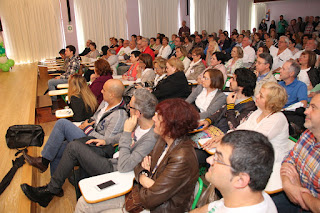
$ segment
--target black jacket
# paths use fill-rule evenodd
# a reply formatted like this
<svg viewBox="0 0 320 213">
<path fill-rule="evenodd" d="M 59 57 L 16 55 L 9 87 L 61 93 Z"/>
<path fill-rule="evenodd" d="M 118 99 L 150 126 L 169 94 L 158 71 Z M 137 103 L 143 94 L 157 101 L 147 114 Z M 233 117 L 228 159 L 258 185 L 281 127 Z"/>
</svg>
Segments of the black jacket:
<svg viewBox="0 0 320 213">
<path fill-rule="evenodd" d="M 160 81 L 155 88 L 154 88 L 152 93 L 155 95 L 159 102 L 170 98 L 182 98 L 184 99 L 188 97 L 190 93 L 188 82 L 185 76 L 184 72 L 180 71 L 168 76 Z"/>
</svg>

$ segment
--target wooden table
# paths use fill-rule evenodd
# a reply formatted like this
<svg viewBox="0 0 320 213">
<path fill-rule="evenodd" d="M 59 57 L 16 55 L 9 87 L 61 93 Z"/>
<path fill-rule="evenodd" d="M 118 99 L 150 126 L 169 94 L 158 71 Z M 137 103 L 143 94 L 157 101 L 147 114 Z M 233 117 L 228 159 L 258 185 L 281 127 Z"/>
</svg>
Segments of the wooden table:
<svg viewBox="0 0 320 213">
<path fill-rule="evenodd" d="M 16 150 L 12 150 L 7 147 L 5 140 L 6 131 L 9 126 L 17 124 L 34 124 L 35 120 L 36 95 L 37 79 L 37 65 L 35 64 L 19 65 L 15 65 L 10 72 L 0 72 L 0 93 L 2 96 L 2 103 L 0 109 L 0 150 L 1 148 L 0 164 L 1 168 L 0 173 L 1 180 L 12 166 L 12 161 L 15 157 Z M 32 167 L 26 164 L 18 170 L 10 184 L 0 197 L 1 212 L 17 212 L 26 213 L 31 212 L 31 201 L 25 196 L 20 187 L 21 183 L 33 184 Z M 29 153 L 32 155 L 36 152 L 33 147 L 29 149 Z"/>
</svg>

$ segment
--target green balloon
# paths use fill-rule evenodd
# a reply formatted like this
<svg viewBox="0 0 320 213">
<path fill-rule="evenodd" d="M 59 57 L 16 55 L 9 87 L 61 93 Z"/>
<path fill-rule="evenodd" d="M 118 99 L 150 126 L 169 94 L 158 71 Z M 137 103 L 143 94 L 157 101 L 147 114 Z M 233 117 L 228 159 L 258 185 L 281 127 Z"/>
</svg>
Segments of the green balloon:
<svg viewBox="0 0 320 213">
<path fill-rule="evenodd" d="M 8 72 L 10 68 L 7 64 L 3 64 L 1 68 L 4 72 Z"/>
<path fill-rule="evenodd" d="M 3 54 L 5 53 L 5 49 L 2 47 L 0 47 L 0 53 Z"/>
<path fill-rule="evenodd" d="M 1 47 L 4 47 L 4 45 L 2 41 L 0 44 Z"/>
<path fill-rule="evenodd" d="M 0 54 L 2 56 L 6 56 L 6 54 L 4 53 L 2 54 Z"/>
<path fill-rule="evenodd" d="M 6 63 L 9 67 L 11 67 L 15 64 L 14 60 L 10 59 L 8 59 Z"/>
</svg>

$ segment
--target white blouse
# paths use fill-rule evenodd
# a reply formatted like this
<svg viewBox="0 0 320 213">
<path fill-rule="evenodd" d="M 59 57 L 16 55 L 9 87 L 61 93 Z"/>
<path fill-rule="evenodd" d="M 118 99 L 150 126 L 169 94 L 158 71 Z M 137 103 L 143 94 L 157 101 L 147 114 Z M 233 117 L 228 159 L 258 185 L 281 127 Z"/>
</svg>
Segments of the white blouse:
<svg viewBox="0 0 320 213">
<path fill-rule="evenodd" d="M 289 135 L 289 131 L 288 122 L 285 116 L 282 112 L 278 112 L 270 115 L 264 118 L 258 123 L 257 120 L 260 115 L 261 115 L 262 111 L 258 109 L 252 113 L 247 120 L 238 126 L 235 130 L 251 130 L 256 131 L 265 135 L 269 140 L 273 146 L 275 153 L 275 163 L 281 163 L 284 157 L 288 154 L 290 148 L 289 139 L 288 141 Z"/>
<path fill-rule="evenodd" d="M 307 88 L 310 84 L 311 86 L 311 83 L 307 72 L 309 71 L 311 67 L 310 68 L 304 69 L 302 70 L 301 68 L 300 72 L 297 77 L 299 81 L 300 81 L 304 82 L 307 86 Z"/>
<path fill-rule="evenodd" d="M 213 91 L 208 94 L 207 93 L 207 89 L 205 88 L 203 88 L 202 92 L 198 95 L 195 101 L 196 106 L 197 106 L 201 113 L 207 111 L 207 109 L 210 104 L 212 100 L 215 96 L 218 90 L 218 89 L 213 90 Z"/>
<path fill-rule="evenodd" d="M 168 59 L 168 56 L 171 54 L 172 50 L 170 46 L 168 44 L 166 47 L 162 46 L 159 51 L 158 58 L 159 56 L 165 59 Z"/>
</svg>

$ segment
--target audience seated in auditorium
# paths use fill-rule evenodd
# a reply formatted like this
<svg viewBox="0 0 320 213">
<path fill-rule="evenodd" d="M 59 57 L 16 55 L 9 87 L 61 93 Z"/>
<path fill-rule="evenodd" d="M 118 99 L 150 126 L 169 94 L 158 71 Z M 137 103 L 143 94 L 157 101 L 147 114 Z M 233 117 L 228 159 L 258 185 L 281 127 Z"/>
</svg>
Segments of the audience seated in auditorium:
<svg viewBox="0 0 320 213">
<path fill-rule="evenodd" d="M 119 61 L 122 60 L 122 61 L 125 60 L 125 55 L 128 55 L 126 56 L 130 55 L 131 51 L 131 48 L 129 46 L 129 40 L 124 40 L 123 45 L 123 46 L 119 51 L 117 54 L 118 56 Z"/>
<path fill-rule="evenodd" d="M 261 40 L 261 36 L 263 36 L 259 33 L 255 33 L 254 36 L 254 41 L 252 45 L 252 46 L 256 52 L 260 47 L 264 46 L 263 45 L 263 41 Z"/>
<path fill-rule="evenodd" d="M 177 46 L 175 52 L 176 50 L 176 57 L 182 61 L 184 66 L 184 71 L 185 73 L 188 69 L 190 65 L 191 61 L 187 56 L 188 53 L 185 47 L 183 46 Z"/>
<path fill-rule="evenodd" d="M 154 46 L 156 45 L 156 38 L 152 37 L 151 37 L 149 41 L 150 41 L 149 47 L 153 50 L 154 50 Z"/>
<path fill-rule="evenodd" d="M 134 95 L 129 104 L 131 117 L 125 121 L 124 126 L 122 121 L 121 131 L 123 128 L 123 133 L 118 135 L 119 137 L 111 139 L 103 138 L 97 139 L 83 138 L 80 140 L 74 140 L 67 145 L 60 162 L 48 185 L 41 187 L 32 187 L 26 184 L 20 185 L 23 191 L 29 199 L 40 204 L 41 206 L 46 207 L 52 199 L 52 198 L 60 193 L 65 180 L 76 165 L 86 172 L 89 177 L 116 171 L 123 172 L 128 172 L 133 170 L 153 148 L 157 138 L 154 131 L 154 123 L 152 119 L 157 101 L 155 97 L 147 91 L 143 89 L 135 91 Z M 113 158 L 114 148 L 111 144 L 119 143 L 119 155 Z M 114 99 L 121 100 L 123 89 L 118 88 L 121 93 L 117 93 L 118 97 L 114 97 Z M 117 80 L 109 80 L 107 83 Z M 107 95 L 114 95 L 112 93 Z"/>
<path fill-rule="evenodd" d="M 236 69 L 243 67 L 243 59 L 242 61 L 243 55 L 243 51 L 241 47 L 237 46 L 236 46 L 232 49 L 231 53 L 231 57 L 232 57 L 225 65 L 227 72 L 227 74 L 232 74 L 234 73 Z"/>
<path fill-rule="evenodd" d="M 276 57 L 277 51 L 278 53 L 278 48 L 276 48 L 273 44 L 273 39 L 271 38 L 267 38 L 266 41 L 266 45 L 269 49 L 270 53 L 272 56 L 272 57 Z"/>
<path fill-rule="evenodd" d="M 196 182 L 198 178 L 198 168 L 196 156 L 194 152 L 192 141 L 187 136 L 188 132 L 195 128 L 199 117 L 196 111 L 191 105 L 180 99 L 171 99 L 159 103 L 156 108 L 156 113 L 153 119 L 155 123 L 154 132 L 160 136 L 149 156 L 144 158 L 142 162 L 136 166 L 134 170 L 135 174 L 135 180 L 139 183 L 133 186 L 130 196 L 135 197 L 139 197 L 142 209 L 146 209 L 152 212 L 186 212 L 190 210 L 191 199 L 193 194 Z M 78 201 L 75 212 L 86 212 L 103 211 L 108 209 L 113 212 L 119 212 L 125 205 L 125 196 L 121 196 L 109 200 L 94 204 L 89 204 L 82 198 Z"/>
<path fill-rule="evenodd" d="M 153 61 L 155 59 L 155 55 L 154 53 L 149 46 L 149 39 L 144 37 L 142 38 L 141 39 L 141 45 L 142 46 L 137 48 L 139 49 L 141 48 L 141 53 L 146 53 L 150 55 L 151 55 Z"/>
<path fill-rule="evenodd" d="M 243 34 L 239 34 L 237 37 L 237 39 L 235 45 L 236 46 L 242 47 L 242 43 L 244 36 Z"/>
<path fill-rule="evenodd" d="M 306 118 L 304 125 L 307 129 L 300 137 L 296 144 L 284 159 L 281 169 L 281 173 L 282 184 L 284 192 L 272 196 L 279 212 L 306 212 L 302 210 L 305 210 L 313 212 L 318 212 L 319 208 L 319 174 L 320 164 L 319 162 L 320 150 L 318 146 L 320 135 L 320 115 L 319 111 L 320 105 L 320 95 L 319 93 L 314 96 L 305 112 Z"/>
<path fill-rule="evenodd" d="M 220 52 L 220 50 L 217 42 L 213 40 L 211 41 L 209 41 L 208 45 L 205 52 L 206 56 L 206 62 L 207 66 L 211 66 L 211 60 L 212 54 L 216 52 Z"/>
<path fill-rule="evenodd" d="M 86 56 L 86 57 L 95 59 L 100 56 L 100 54 L 98 50 L 96 48 L 96 44 L 93 42 L 91 42 L 89 46 L 90 50 L 90 52 L 84 56 Z"/>
<path fill-rule="evenodd" d="M 174 41 L 174 49 L 173 47 L 172 51 L 168 57 L 169 58 L 173 57 L 174 56 L 175 58 L 176 54 L 176 49 L 177 47 L 181 47 L 183 43 L 183 38 L 181 37 L 176 37 Z"/>
<path fill-rule="evenodd" d="M 75 54 L 76 50 L 75 46 L 69 45 L 66 48 L 65 52 L 65 56 L 70 59 L 69 60 L 68 65 L 65 73 L 61 74 L 61 75 L 49 80 L 48 83 L 49 92 L 50 91 L 55 90 L 57 85 L 60 84 L 68 83 L 68 79 L 70 75 L 74 74 L 79 70 L 80 66 L 80 62 L 76 56 Z M 53 105 L 53 109 L 56 108 L 57 108 L 57 96 L 51 96 L 51 100 L 54 102 Z"/>
<path fill-rule="evenodd" d="M 288 95 L 288 100 L 284 107 L 285 109 L 284 113 L 287 118 L 290 125 L 290 135 L 297 137 L 304 131 L 303 125 L 305 117 L 303 113 L 307 104 L 308 97 L 307 94 L 307 88 L 306 84 L 296 79 L 300 71 L 300 65 L 296 62 L 292 60 L 288 60 L 290 61 L 285 62 L 280 71 L 280 79 L 284 81 L 279 82 L 280 85 L 285 88 Z"/>
<path fill-rule="evenodd" d="M 167 60 L 162 58 L 156 58 L 153 62 L 154 72 L 155 70 L 156 75 L 154 80 L 153 85 L 149 85 L 150 87 L 155 88 L 159 83 L 163 79 L 167 76 L 166 69 L 166 64 Z"/>
<path fill-rule="evenodd" d="M 227 104 L 222 107 L 215 113 L 209 116 L 205 120 L 199 121 L 198 127 L 203 126 L 204 129 L 212 125 L 220 129 L 224 133 L 230 130 L 234 130 L 249 117 L 250 114 L 257 109 L 252 97 L 254 93 L 254 89 L 256 84 L 256 76 L 249 69 L 243 68 L 238 68 L 235 72 L 230 80 L 230 90 L 232 91 L 228 96 L 226 100 Z M 202 149 L 196 149 L 196 153 L 200 164 L 205 163 L 205 159 L 210 155 Z"/>
<path fill-rule="evenodd" d="M 298 102 L 301 102 L 304 107 L 308 106 L 307 105 L 307 88 L 306 84 L 298 80 L 297 77 L 300 71 L 300 67 L 298 63 L 292 60 L 290 60 L 285 62 L 280 70 L 280 78 L 282 81 L 278 83 L 285 88 L 287 92 L 288 96 L 288 101 L 285 105 L 285 108 L 289 106 Z"/>
<path fill-rule="evenodd" d="M 145 53 L 143 53 L 139 55 L 138 65 L 139 64 L 137 68 L 137 73 L 136 78 L 137 78 L 136 82 L 141 82 L 144 86 L 146 83 L 149 84 L 149 82 L 153 82 L 155 78 L 155 72 L 153 71 L 153 67 L 152 58 L 149 54 Z"/>
<path fill-rule="evenodd" d="M 87 40 L 85 49 L 84 49 L 82 53 L 79 54 L 79 56 L 85 56 L 86 55 L 91 51 L 89 46 L 90 44 L 91 42 L 92 44 L 92 40 Z"/>
<path fill-rule="evenodd" d="M 221 71 L 216 69 L 209 69 L 203 74 L 203 78 L 201 80 L 201 84 L 196 87 L 189 96 L 186 100 L 189 103 L 194 104 L 197 109 L 200 113 L 200 119 L 204 119 L 209 116 L 215 113 L 219 109 L 226 103 L 226 98 L 225 94 L 221 91 L 224 84 L 224 80 L 223 75 Z"/>
<path fill-rule="evenodd" d="M 138 62 L 139 58 L 139 55 L 142 54 L 138 51 L 133 51 L 131 52 L 130 61 L 132 64 L 128 70 L 127 72 L 122 75 L 122 79 L 131 81 L 135 81 L 137 78 L 137 68 L 139 64 Z"/>
<path fill-rule="evenodd" d="M 120 38 L 119 40 L 119 44 L 117 48 L 116 49 L 116 54 L 118 54 L 118 53 L 123 46 L 124 39 Z"/>
<path fill-rule="evenodd" d="M 60 57 L 55 58 L 58 59 L 63 59 L 63 64 L 60 68 L 60 70 L 50 71 L 48 71 L 48 74 L 59 73 L 65 73 L 66 70 L 70 59 L 69 58 L 65 56 L 65 49 L 61 49 L 59 52 Z"/>
<path fill-rule="evenodd" d="M 316 54 L 315 52 L 306 50 L 308 51 L 306 51 L 302 52 L 302 53 L 298 60 L 301 67 L 301 69 L 297 77 L 298 80 L 304 82 L 307 86 L 308 91 L 312 90 L 320 81 L 319 71 L 314 67 L 317 59 Z"/>
<path fill-rule="evenodd" d="M 92 118 L 86 120 L 78 127 L 67 119 L 61 119 L 57 121 L 41 153 L 43 157 L 31 157 L 25 153 L 24 155 L 27 162 L 31 165 L 37 168 L 42 172 L 46 171 L 50 162 L 51 175 L 53 175 L 58 165 L 64 150 L 68 142 L 84 137 L 89 136 L 105 140 L 109 145 L 114 140 L 119 140 L 120 134 L 123 130 L 123 124 L 127 118 L 127 114 L 124 108 L 125 103 L 122 99 L 122 95 L 124 90 L 124 86 L 120 80 L 110 79 L 104 85 L 102 91 L 104 100 L 100 105 Z"/>
<path fill-rule="evenodd" d="M 156 96 L 159 102 L 163 101 L 163 100 L 171 98 L 184 98 L 184 99 L 188 97 L 190 93 L 190 91 L 187 79 L 184 73 L 184 66 L 180 59 L 174 58 L 172 58 L 167 61 L 166 65 L 167 77 L 163 78 L 162 80 L 158 82 L 157 86 L 153 89 L 152 93 Z"/>
<path fill-rule="evenodd" d="M 251 67 L 255 60 L 255 50 L 250 46 L 252 42 L 252 40 L 250 38 L 246 37 L 244 37 L 242 43 L 243 56 L 242 60 L 243 62 L 243 66 L 247 68 Z"/>
<path fill-rule="evenodd" d="M 242 130 L 229 133 L 223 137 L 221 143 L 216 145 L 216 152 L 206 160 L 210 167 L 205 176 L 206 180 L 219 190 L 223 198 L 191 211 L 191 213 L 224 212 L 238 212 L 255 213 L 260 212 L 277 213 L 276 206 L 268 194 L 263 191 L 267 184 L 273 170 L 274 156 L 274 150 L 272 145 L 266 137 L 259 133 L 252 131 L 244 131 Z"/>
<path fill-rule="evenodd" d="M 116 50 L 117 49 L 119 45 L 118 44 L 118 39 L 113 37 L 109 39 L 110 41 L 110 49 L 112 49 Z"/>
<path fill-rule="evenodd" d="M 202 61 L 203 49 L 197 47 L 192 50 L 192 59 L 193 59 L 188 69 L 185 73 L 186 76 L 188 80 L 197 80 L 198 77 L 205 69 L 206 68 Z"/>
<path fill-rule="evenodd" d="M 311 38 L 306 41 L 305 48 L 302 50 L 301 50 L 295 54 L 292 58 L 294 59 L 298 59 L 303 51 L 311 51 L 315 52 L 318 55 L 317 58 L 320 54 L 320 50 L 317 49 L 318 43 L 315 39 Z"/>
<path fill-rule="evenodd" d="M 259 132 L 265 135 L 270 141 L 273 146 L 275 153 L 275 163 L 281 163 L 284 157 L 289 151 L 289 144 L 288 140 L 289 134 L 289 129 L 288 122 L 286 117 L 281 111 L 281 110 L 287 101 L 287 95 L 285 89 L 276 83 L 272 82 L 268 82 L 263 85 L 259 93 L 256 98 L 255 102 L 258 109 L 251 114 L 248 119 L 239 125 L 235 130 L 251 130 Z M 217 136 L 207 141 L 203 146 L 203 148 L 210 149 L 214 147 L 217 142 L 221 141 L 221 136 Z"/>
<path fill-rule="evenodd" d="M 281 36 L 279 39 L 278 48 L 278 52 L 273 57 L 273 66 L 272 68 L 273 72 L 279 72 L 279 71 L 284 63 L 288 60 L 293 57 L 293 56 L 290 50 L 288 49 L 289 45 L 289 38 L 285 36 Z"/>
<path fill-rule="evenodd" d="M 258 95 L 263 84 L 267 82 L 277 82 L 277 81 L 271 71 L 272 66 L 273 64 L 273 60 L 272 56 L 268 53 L 262 53 L 258 55 L 254 74 L 255 73 L 257 77 L 257 81 L 255 89 L 255 96 L 257 96 Z"/>
<path fill-rule="evenodd" d="M 73 121 L 78 122 L 83 121 L 90 118 L 93 115 L 97 108 L 98 104 L 96 96 L 94 95 L 87 84 L 85 78 L 78 74 L 77 74 L 70 76 L 68 84 L 69 84 L 68 91 L 68 95 L 69 99 L 68 103 L 74 114 L 73 117 Z"/>
<path fill-rule="evenodd" d="M 169 41 L 168 37 L 164 37 L 162 40 L 162 45 L 159 51 L 159 55 L 158 53 L 157 57 L 161 57 L 165 59 L 168 59 L 169 55 L 171 54 L 172 50 L 168 43 Z"/>
<path fill-rule="evenodd" d="M 203 42 L 202 41 L 202 35 L 195 35 L 195 39 L 192 47 L 192 50 L 196 48 L 200 48 L 205 49 L 205 46 Z"/>
<path fill-rule="evenodd" d="M 91 83 L 89 86 L 94 95 L 95 95 L 99 105 L 102 101 L 103 99 L 103 95 L 101 91 L 102 91 L 104 83 L 108 80 L 113 78 L 112 76 L 112 72 L 111 68 L 109 64 L 106 60 L 100 59 L 94 63 L 95 70 L 94 68 L 94 75 L 93 73 L 90 77 L 90 81 Z"/>
<path fill-rule="evenodd" d="M 220 46 L 221 51 L 225 53 L 228 48 L 230 48 L 231 43 L 230 41 L 224 33 L 220 33 L 219 36 L 220 36 L 218 42 L 219 48 Z"/>
<path fill-rule="evenodd" d="M 220 52 L 214 52 L 211 57 L 210 64 L 210 66 L 209 66 L 205 69 L 203 73 L 201 73 L 198 77 L 198 84 L 199 82 L 199 78 L 202 78 L 205 71 L 209 69 L 217 69 L 221 71 L 223 75 L 224 79 L 224 83 L 226 81 L 227 77 L 227 73 L 226 68 L 224 64 L 226 60 L 226 55 L 224 53 Z"/>
<path fill-rule="evenodd" d="M 119 63 L 119 60 L 115 50 L 110 48 L 107 52 L 107 56 L 106 57 L 109 64 L 113 72 L 113 75 L 117 75 L 117 67 Z"/>
<path fill-rule="evenodd" d="M 299 50 L 297 47 L 296 49 L 296 41 L 292 38 L 289 39 L 289 44 L 288 48 L 292 53 L 293 57 Z"/>
<path fill-rule="evenodd" d="M 188 53 L 189 53 L 193 46 L 191 37 L 187 36 L 189 37 L 185 37 L 183 46 L 185 47 Z"/>
<path fill-rule="evenodd" d="M 153 48 L 155 56 L 156 54 L 156 57 L 159 53 L 160 48 L 162 47 L 162 42 L 161 38 L 157 38 L 156 41 L 156 42 Z"/>
</svg>

